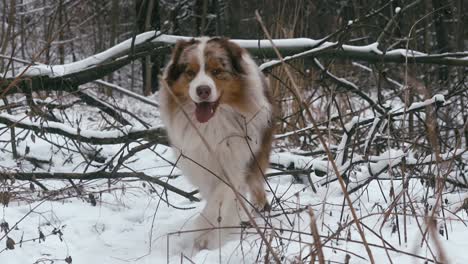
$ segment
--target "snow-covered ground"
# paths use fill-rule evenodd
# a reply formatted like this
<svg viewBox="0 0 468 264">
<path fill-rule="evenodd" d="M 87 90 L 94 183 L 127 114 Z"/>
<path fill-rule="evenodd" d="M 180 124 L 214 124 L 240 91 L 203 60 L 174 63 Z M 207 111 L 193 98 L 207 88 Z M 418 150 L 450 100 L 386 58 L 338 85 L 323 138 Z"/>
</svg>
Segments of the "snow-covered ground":
<svg viewBox="0 0 468 264">
<path fill-rule="evenodd" d="M 7 223 L 11 229 L 6 238 L 4 229 L 0 233 L 0 264 L 47 263 L 65 263 L 68 256 L 75 263 L 247 263 L 266 262 L 266 247 L 253 227 L 233 228 L 232 240 L 215 250 L 194 251 L 192 241 L 192 233 L 188 232 L 191 222 L 203 208 L 204 202 L 191 202 L 186 198 L 172 192 L 166 192 L 158 185 L 132 179 L 111 180 L 73 181 L 86 194 L 79 197 L 68 181 L 41 180 L 50 192 L 44 192 L 37 186 L 28 182 L 16 181 L 0 182 L 0 193 L 16 193 L 2 209 L 0 222 Z M 435 235 L 430 232 L 423 238 L 425 227 L 425 207 L 434 203 L 433 189 L 423 185 L 419 179 L 410 180 L 404 209 L 403 199 L 398 201 L 399 205 L 386 215 L 387 209 L 392 205 L 391 190 L 398 196 L 402 186 L 400 180 L 391 181 L 391 175 L 384 173 L 380 182 L 374 180 L 368 186 L 350 195 L 376 262 L 377 263 L 431 263 L 440 253 L 437 246 L 438 242 L 451 263 L 468 263 L 468 226 L 468 217 L 464 209 L 453 215 L 465 197 L 463 193 L 444 194 L 444 215 L 439 215 Z M 271 212 L 262 215 L 254 213 L 255 219 L 277 256 L 285 263 L 311 261 L 307 257 L 311 251 L 312 236 L 309 209 L 313 210 L 322 241 L 325 258 L 330 263 L 346 263 L 346 258 L 350 257 L 349 263 L 369 263 L 369 258 L 362 243 L 338 182 L 334 181 L 326 186 L 320 185 L 328 179 L 312 174 L 310 178 L 317 192 L 313 191 L 305 177 L 294 177 L 290 175 L 276 175 L 269 178 L 269 197 L 273 207 Z M 61 150 L 42 139 L 28 135 L 17 128 L 19 154 L 53 162 L 38 168 L 27 160 L 14 161 L 9 146 L 0 151 L 0 172 L 5 172 L 13 168 L 17 171 L 82 172 L 87 168 L 84 158 L 78 153 Z M 138 171 L 161 179 L 187 192 L 195 190 L 183 177 L 166 177 L 181 173 L 166 161 L 174 161 L 169 147 L 160 145 L 137 153 L 120 171 Z M 332 168 L 327 162 L 286 152 L 272 154 L 272 162 L 286 166 L 293 162 L 296 168 Z M 101 130 L 100 117 L 88 107 L 81 106 L 67 113 L 71 120 L 78 119 L 83 120 L 82 128 Z M 128 108 L 155 127 L 159 124 L 155 110 L 130 99 L 118 101 L 120 107 Z M 353 170 L 350 184 L 356 186 L 356 181 L 368 177 L 368 168 L 366 164 Z M 108 159 L 120 151 L 122 145 L 105 145 L 99 154 Z M 8 241 L 7 237 L 17 242 L 14 249 L 3 249 Z M 48 136 L 49 141 L 59 144 L 65 143 L 63 139 L 56 136 Z M 393 159 L 379 160 L 374 164 L 388 165 Z M 2 133 L 0 140 L 9 140 L 9 133 Z M 70 149 L 76 149 L 73 144 L 69 142 Z M 269 260 L 273 260 L 272 253 L 268 253 Z M 98 170 L 92 166 L 87 171 Z M 129 148 L 139 145 L 133 142 Z M 271 168 L 270 172 L 279 172 Z"/>
</svg>

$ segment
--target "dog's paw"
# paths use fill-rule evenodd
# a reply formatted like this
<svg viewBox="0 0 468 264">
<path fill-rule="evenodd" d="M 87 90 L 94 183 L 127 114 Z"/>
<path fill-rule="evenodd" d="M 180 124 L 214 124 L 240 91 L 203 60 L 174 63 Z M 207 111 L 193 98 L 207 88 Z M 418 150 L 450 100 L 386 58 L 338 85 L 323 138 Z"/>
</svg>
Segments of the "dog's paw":
<svg viewBox="0 0 468 264">
<path fill-rule="evenodd" d="M 257 202 L 253 203 L 254 208 L 252 208 L 251 212 L 255 214 L 258 213 L 265 213 L 270 212 L 272 208 L 269 202 L 265 200 L 266 201 L 261 202 Z"/>
<path fill-rule="evenodd" d="M 272 208 L 269 202 L 267 200 L 261 209 L 262 212 L 270 212 Z"/>
<path fill-rule="evenodd" d="M 212 249 L 214 245 L 215 239 L 215 237 L 211 234 L 214 232 L 210 231 L 200 235 L 194 239 L 194 245 L 195 249 L 199 251 L 205 249 Z"/>
<path fill-rule="evenodd" d="M 195 249 L 198 251 L 205 249 L 207 249 L 208 244 L 208 240 L 203 236 L 204 237 L 199 237 L 195 239 L 194 244 Z"/>
</svg>

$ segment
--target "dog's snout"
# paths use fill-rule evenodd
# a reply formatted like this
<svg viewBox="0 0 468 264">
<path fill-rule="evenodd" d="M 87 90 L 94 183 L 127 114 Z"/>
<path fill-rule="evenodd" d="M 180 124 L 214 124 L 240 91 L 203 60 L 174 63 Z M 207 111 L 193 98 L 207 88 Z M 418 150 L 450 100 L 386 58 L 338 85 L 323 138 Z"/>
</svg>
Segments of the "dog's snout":
<svg viewBox="0 0 468 264">
<path fill-rule="evenodd" d="M 210 87 L 206 85 L 201 85 L 203 86 L 198 86 L 196 89 L 196 93 L 199 98 L 203 100 L 204 100 L 208 99 L 211 93 L 211 91 Z"/>
</svg>

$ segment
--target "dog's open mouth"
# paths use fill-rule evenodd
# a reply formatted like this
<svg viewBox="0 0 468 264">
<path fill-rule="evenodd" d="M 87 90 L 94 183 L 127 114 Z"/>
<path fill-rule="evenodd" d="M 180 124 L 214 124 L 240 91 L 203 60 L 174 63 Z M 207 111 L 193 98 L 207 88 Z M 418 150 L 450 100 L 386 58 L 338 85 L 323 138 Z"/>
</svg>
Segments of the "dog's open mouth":
<svg viewBox="0 0 468 264">
<path fill-rule="evenodd" d="M 213 117 L 217 108 L 219 104 L 219 100 L 218 100 L 214 102 L 207 102 L 195 103 L 196 106 L 195 113 L 196 118 L 200 123 L 204 123 L 208 121 Z"/>
</svg>

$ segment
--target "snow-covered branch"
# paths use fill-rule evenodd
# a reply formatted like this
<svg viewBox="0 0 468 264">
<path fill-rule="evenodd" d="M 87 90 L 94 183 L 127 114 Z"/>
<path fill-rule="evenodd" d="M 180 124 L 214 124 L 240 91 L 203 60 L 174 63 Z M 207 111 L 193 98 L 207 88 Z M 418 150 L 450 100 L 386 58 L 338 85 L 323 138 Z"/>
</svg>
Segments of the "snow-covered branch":
<svg viewBox="0 0 468 264">
<path fill-rule="evenodd" d="M 10 114 L 2 113 L 0 116 L 0 123 L 10 126 L 32 130 L 39 133 L 45 132 L 63 136 L 80 141 L 80 142 L 103 145 L 124 143 L 140 139 L 144 139 L 155 143 L 164 144 L 168 144 L 165 132 L 165 130 L 161 127 L 143 130 L 135 129 L 129 126 L 126 126 L 119 130 L 101 131 L 89 130 L 71 127 L 61 123 L 55 122 L 45 122 L 41 123 L 36 121 L 32 121 L 25 117 L 21 118 Z"/>
<path fill-rule="evenodd" d="M 124 41 L 102 52 L 79 61 L 61 65 L 29 65 L 22 69 L 19 74 L 14 75 L 10 72 L 6 74 L 6 78 L 0 85 L 0 92 L 3 94 L 8 93 L 4 90 L 11 85 L 12 80 L 16 77 L 28 77 L 28 80 L 17 82 L 16 87 L 21 89 L 40 90 L 50 89 L 61 90 L 67 89 L 55 87 L 62 86 L 75 87 L 98 79 L 128 64 L 134 60 L 155 53 L 165 54 L 169 52 L 169 46 L 173 45 L 177 40 L 186 40 L 192 37 L 158 34 L 158 32 L 150 31 L 136 36 L 133 47 L 131 39 Z M 468 52 L 463 52 L 436 54 L 428 54 L 413 50 L 397 49 L 382 52 L 378 47 L 378 43 L 363 46 L 343 45 L 337 43 L 307 38 L 296 38 L 292 39 L 273 39 L 274 44 L 284 56 L 286 60 L 308 57 L 324 57 L 345 58 L 354 60 L 371 62 L 416 63 L 462 66 L 468 66 Z M 247 49 L 253 54 L 259 57 L 271 59 L 277 59 L 269 40 L 232 40 Z M 279 65 L 280 61 L 274 61 L 261 66 L 265 69 Z"/>
<path fill-rule="evenodd" d="M 379 114 L 384 114 L 385 112 L 380 105 L 367 95 L 358 88 L 358 86 L 351 82 L 343 78 L 340 78 L 336 76 L 329 71 L 316 59 L 313 60 L 313 65 L 317 68 L 330 79 L 341 87 L 342 87 L 351 92 L 359 96 L 370 104 L 370 106 L 376 110 Z"/>
<path fill-rule="evenodd" d="M 417 167 L 436 164 L 438 161 L 434 154 L 428 155 L 420 159 L 416 159 L 410 155 L 404 153 L 400 150 L 396 151 L 388 151 L 379 156 L 370 158 L 371 163 L 369 165 L 367 173 L 363 173 L 360 178 L 354 180 L 350 185 L 349 193 L 353 193 L 357 191 L 368 184 L 373 180 L 377 179 L 385 172 L 403 164 L 408 167 Z M 450 161 L 459 157 L 465 154 L 467 150 L 465 149 L 456 149 L 456 150 L 440 155 L 441 161 Z M 457 187 L 468 188 L 468 184 L 466 182 L 462 182 L 454 176 L 448 174 L 444 180 L 449 183 Z M 413 175 L 412 177 L 432 180 L 436 177 L 433 175 L 422 174 L 422 176 Z"/>
</svg>

